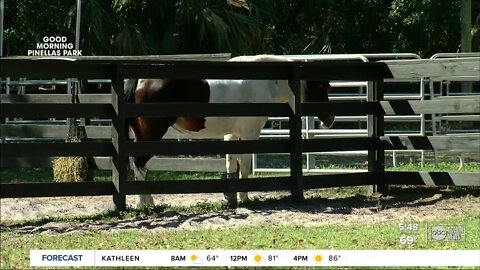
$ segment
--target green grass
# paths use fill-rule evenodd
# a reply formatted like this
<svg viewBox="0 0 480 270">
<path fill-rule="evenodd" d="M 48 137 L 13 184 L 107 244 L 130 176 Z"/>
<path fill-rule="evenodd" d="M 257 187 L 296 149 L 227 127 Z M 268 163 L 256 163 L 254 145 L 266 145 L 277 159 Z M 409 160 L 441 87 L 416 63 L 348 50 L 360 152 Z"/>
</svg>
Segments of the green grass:
<svg viewBox="0 0 480 270">
<path fill-rule="evenodd" d="M 459 164 L 450 162 L 440 162 L 436 165 L 428 162 L 422 167 L 419 162 L 412 162 L 406 162 L 400 163 L 394 168 L 393 166 L 384 168 L 388 171 L 424 171 L 455 172 L 480 172 L 480 164 L 472 163 L 465 163 L 461 169 L 459 169 Z M 350 170 L 359 169 L 367 169 L 367 165 L 332 165 L 327 165 L 317 166 L 318 169 L 346 169 Z"/>
<path fill-rule="evenodd" d="M 33 182 L 51 182 L 53 178 L 53 173 L 51 169 L 45 168 L 26 169 L 22 168 L 20 169 L 4 169 L 0 170 L 0 183 L 10 183 Z M 220 178 L 220 174 L 213 172 L 181 172 L 159 171 L 148 171 L 148 180 L 175 180 L 198 179 L 211 179 Z M 97 170 L 95 172 L 95 181 L 111 181 L 111 171 Z"/>
<path fill-rule="evenodd" d="M 151 231 L 144 230 L 108 232 L 104 231 L 87 231 L 53 236 L 39 233 L 21 234 L 15 227 L 29 225 L 34 226 L 57 221 L 80 223 L 87 222 L 103 222 L 130 219 L 142 219 L 156 216 L 168 209 L 182 213 L 198 214 L 218 212 L 225 208 L 219 203 L 199 203 L 193 206 L 172 208 L 168 205 L 158 205 L 152 208 L 132 209 L 121 212 L 113 211 L 90 216 L 75 216 L 59 218 L 48 218 L 32 221 L 17 221 L 13 223 L 3 223 L 0 238 L 1 248 L 0 269 L 23 268 L 29 267 L 29 250 L 34 249 L 241 249 L 480 249 L 480 210 L 459 214 L 453 217 L 445 217 L 428 222 L 428 224 L 450 224 L 461 225 L 465 227 L 467 237 L 465 241 L 453 242 L 425 242 L 425 223 L 413 220 L 370 224 L 330 225 L 308 227 L 288 225 L 276 226 L 244 227 L 231 229 L 188 231 L 183 230 Z M 363 187 L 340 187 L 308 191 L 304 194 L 313 196 L 313 200 L 333 201 L 349 205 L 368 202 Z M 479 196 L 479 189 L 463 187 L 456 187 L 446 191 L 438 187 L 417 187 L 413 189 L 407 186 L 396 187 L 399 194 L 408 193 L 412 201 L 439 193 L 446 197 Z M 47 169 L 0 170 L 0 182 L 51 181 L 51 171 Z M 219 178 L 219 173 L 163 172 L 149 172 L 149 179 L 202 179 Z M 411 246 L 400 245 L 399 240 L 400 234 L 398 228 L 399 223 L 419 223 L 421 227 L 416 244 Z M 405 163 L 393 170 L 415 171 L 419 170 L 450 171 L 457 171 L 457 163 L 441 163 L 436 167 L 427 163 L 423 169 L 416 163 Z M 461 172 L 480 172 L 480 165 L 466 164 Z M 263 202 L 261 207 L 275 206 L 288 200 L 287 196 L 279 200 Z M 110 171 L 97 171 L 97 179 L 104 181 L 110 180 Z M 265 173 L 258 176 L 278 176 L 287 174 L 275 174 Z"/>
<path fill-rule="evenodd" d="M 428 224 L 454 224 L 464 226 L 467 238 L 463 241 L 451 242 L 434 242 L 425 240 L 425 222 L 419 222 L 420 230 L 417 236 L 416 243 L 410 246 L 399 244 L 400 233 L 398 227 L 400 222 L 394 222 L 366 225 L 329 225 L 313 227 L 291 226 L 293 225 L 278 226 L 242 227 L 232 229 L 185 231 L 187 230 L 149 231 L 136 230 L 132 231 L 102 232 L 94 231 L 58 235 L 54 236 L 36 233 L 27 235 L 22 235 L 14 231 L 3 231 L 0 237 L 2 245 L 1 260 L 2 269 L 17 268 L 26 268 L 29 264 L 29 249 L 133 249 L 137 250 L 148 249 L 289 249 L 453 249 L 480 249 L 480 211 L 464 213 L 460 216 L 444 218 L 428 222 Z M 415 220 L 406 220 L 401 223 L 415 223 Z"/>
<path fill-rule="evenodd" d="M 401 163 L 396 167 L 390 167 L 386 170 L 393 171 L 440 171 L 447 172 L 445 171 L 452 172 L 480 172 L 480 164 L 470 163 L 465 163 L 461 169 L 459 169 L 459 164 L 457 163 L 444 162 L 440 162 L 436 165 L 433 163 L 425 163 L 424 167 L 420 167 L 417 162 L 410 162 L 406 163 Z"/>
</svg>

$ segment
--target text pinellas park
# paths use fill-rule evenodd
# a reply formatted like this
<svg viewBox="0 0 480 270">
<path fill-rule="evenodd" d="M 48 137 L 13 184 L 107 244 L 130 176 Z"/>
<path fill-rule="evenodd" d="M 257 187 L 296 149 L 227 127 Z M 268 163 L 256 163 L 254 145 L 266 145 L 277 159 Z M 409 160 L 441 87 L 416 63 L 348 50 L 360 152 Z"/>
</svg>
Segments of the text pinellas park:
<svg viewBox="0 0 480 270">
<path fill-rule="evenodd" d="M 67 42 L 67 37 L 63 36 L 45 36 L 42 38 L 42 42 L 38 42 L 35 49 L 28 50 L 27 53 L 28 56 L 82 56 L 82 50 L 75 50 L 72 43 Z"/>
</svg>

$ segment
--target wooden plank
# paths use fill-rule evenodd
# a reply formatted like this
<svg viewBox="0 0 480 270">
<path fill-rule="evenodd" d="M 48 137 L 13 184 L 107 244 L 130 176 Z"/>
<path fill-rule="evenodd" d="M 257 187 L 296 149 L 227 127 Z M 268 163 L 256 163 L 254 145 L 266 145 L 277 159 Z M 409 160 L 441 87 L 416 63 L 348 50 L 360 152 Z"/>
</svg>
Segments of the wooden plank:
<svg viewBox="0 0 480 270">
<path fill-rule="evenodd" d="M 315 115 L 321 112 L 328 112 L 338 116 L 347 115 L 364 115 L 374 113 L 389 115 L 403 115 L 445 113 L 480 113 L 480 96 L 473 97 L 435 100 L 402 100 L 380 101 L 381 106 L 376 102 L 330 102 L 302 103 L 302 115 Z M 152 104 L 126 104 L 127 116 L 131 117 L 139 115 L 154 116 L 170 116 L 178 114 L 187 114 L 199 116 L 230 115 L 235 116 L 288 116 L 291 111 L 287 104 L 243 104 L 235 103 L 231 104 L 171 103 L 154 103 Z M 75 104 L 19 103 L 5 103 L 0 106 L 1 117 L 64 117 L 68 116 L 75 117 L 101 117 L 110 118 L 113 112 L 110 104 Z"/>
<path fill-rule="evenodd" d="M 159 141 L 137 142 L 126 142 L 125 144 L 126 154 L 130 156 L 165 155 L 210 155 L 232 153 L 238 154 L 257 153 L 289 153 L 291 146 L 289 140 L 244 140 L 242 141 L 189 141 L 173 142 Z"/>
<path fill-rule="evenodd" d="M 111 87 L 111 100 L 114 111 L 115 112 L 112 117 L 112 142 L 113 148 L 112 155 L 112 180 L 116 191 L 113 196 L 113 200 L 117 210 L 126 210 L 126 195 L 124 185 L 127 181 L 129 160 L 125 147 L 127 139 L 128 129 L 125 116 L 124 87 L 124 78 L 120 71 L 120 66 L 117 65 L 111 78 L 112 82 Z"/>
<path fill-rule="evenodd" d="M 261 62 L 189 62 L 162 62 L 151 64 L 126 64 L 122 65 L 122 73 L 125 78 L 160 78 L 183 79 L 286 79 L 289 77 L 291 66 L 295 64 L 294 62 L 269 62 L 267 63 Z"/>
<path fill-rule="evenodd" d="M 222 62 L 189 62 L 171 61 L 146 64 L 126 64 L 122 66 L 122 73 L 124 77 L 139 78 L 161 78 L 184 79 L 184 78 L 197 79 L 289 79 L 292 67 L 300 66 L 301 70 L 299 75 L 301 79 L 315 79 L 320 80 L 324 79 L 335 80 L 361 80 L 376 79 L 383 76 L 391 77 L 386 66 L 381 63 L 327 62 Z"/>
<path fill-rule="evenodd" d="M 34 60 L 30 61 L 26 60 L 16 60 L 0 58 L 0 77 L 15 77 L 46 78 L 50 78 L 54 77 L 59 78 L 77 78 L 100 79 L 111 78 L 112 68 L 110 64 L 100 63 L 84 63 L 67 60 L 56 59 L 42 60 Z"/>
<path fill-rule="evenodd" d="M 72 117 L 76 118 L 85 117 L 99 117 L 110 118 L 113 113 L 112 106 L 109 104 L 60 104 L 38 103 L 6 103 L 0 105 L 0 117 L 15 117 L 38 118 L 49 118 L 53 117 L 58 118 Z"/>
<path fill-rule="evenodd" d="M 305 200 L 303 192 L 304 187 L 303 176 L 303 161 L 302 154 L 303 150 L 302 143 L 302 135 L 301 131 L 302 127 L 302 122 L 301 115 L 302 115 L 300 87 L 300 67 L 294 67 L 291 82 L 292 86 L 291 86 L 294 97 L 293 108 L 292 108 L 294 114 L 289 116 L 289 125 L 290 153 L 289 157 L 290 161 L 290 174 L 291 178 L 290 185 L 291 196 L 294 200 L 299 201 Z"/>
<path fill-rule="evenodd" d="M 327 113 L 331 113 L 337 116 L 347 116 L 372 114 L 385 115 L 409 115 L 422 114 L 445 113 L 480 113 L 480 96 L 467 97 L 447 99 L 423 100 L 393 100 L 376 102 L 374 101 L 363 102 L 353 101 L 336 101 L 324 102 L 302 103 L 302 115 L 315 115 L 322 112 Z"/>
<path fill-rule="evenodd" d="M 472 173 L 466 173 L 444 172 L 385 172 L 385 178 L 386 184 L 393 185 L 418 185 L 439 186 L 443 185 L 456 186 L 480 186 L 480 172 Z"/>
<path fill-rule="evenodd" d="M 361 172 L 357 173 L 346 173 L 323 175 L 308 175 L 304 176 L 305 185 L 305 189 L 325 188 L 334 187 L 349 186 L 353 186 L 372 185 L 376 183 L 375 180 L 376 173 L 372 172 Z"/>
<path fill-rule="evenodd" d="M 132 62 L 137 63 L 149 63 L 144 65 L 150 66 L 150 63 L 165 63 L 165 60 L 160 61 L 152 58 L 141 60 L 136 59 L 128 60 L 117 57 L 109 59 L 94 59 L 80 58 L 76 59 L 70 58 L 54 58 L 50 57 L 48 58 L 23 59 L 19 58 L 4 58 L 0 59 L 0 77 L 53 77 L 76 78 L 102 79 L 111 78 L 115 68 L 114 65 L 116 64 Z M 200 62 L 206 64 L 216 62 Z M 183 61 L 172 61 L 175 62 L 185 62 Z M 139 77 L 145 78 L 141 74 Z"/>
<path fill-rule="evenodd" d="M 226 170 L 224 158 L 173 158 L 153 157 L 147 164 L 146 166 L 148 170 L 161 171 L 181 171 L 204 172 L 225 172 Z M 0 168 L 51 168 L 55 158 L 51 157 L 11 157 L 9 158 L 4 158 L 0 159 Z M 112 170 L 112 157 L 94 157 L 95 162 L 99 170 Z"/>
<path fill-rule="evenodd" d="M 455 78 L 467 78 L 473 81 L 480 81 L 480 57 L 470 57 L 466 58 L 429 59 L 413 60 L 396 60 L 380 61 L 387 64 L 395 79 L 416 79 L 424 77 L 428 77 L 429 79 L 437 81 L 440 80 L 455 80 Z"/>
<path fill-rule="evenodd" d="M 0 103 L 4 104 L 5 103 L 67 103 L 72 104 L 72 96 L 69 94 L 30 94 L 22 95 L 0 94 Z M 111 94 L 79 94 L 78 96 L 81 104 L 99 104 L 97 103 L 111 104 Z"/>
<path fill-rule="evenodd" d="M 385 136 L 381 137 L 382 143 L 382 147 L 387 150 L 423 150 L 450 151 L 473 152 L 480 153 L 480 135 L 460 135 L 458 136 Z"/>
<path fill-rule="evenodd" d="M 380 139 L 373 137 L 343 137 L 339 138 L 324 138 L 306 139 L 302 140 L 303 144 L 303 152 L 320 152 L 343 151 L 355 151 L 357 150 L 380 149 Z"/>
<path fill-rule="evenodd" d="M 156 55 L 134 56 L 84 56 L 76 58 L 82 61 L 96 61 L 119 62 L 123 63 L 128 62 L 134 62 L 143 61 L 147 62 L 154 61 L 228 61 L 231 57 L 231 53 L 215 53 L 211 54 L 187 54 L 165 55 Z"/>
<path fill-rule="evenodd" d="M 384 170 L 385 155 L 383 149 L 373 148 L 369 148 L 367 156 L 368 164 L 368 171 L 374 174 L 374 179 L 375 185 L 369 187 L 369 193 L 379 192 L 383 192 L 384 186 L 382 174 Z M 367 131 L 368 137 L 373 138 L 377 138 L 380 136 L 384 135 L 384 114 L 367 114 Z M 367 89 L 367 101 L 374 101 L 378 102 L 383 100 L 384 98 L 383 80 L 378 80 L 376 81 L 369 81 Z"/>
<path fill-rule="evenodd" d="M 226 172 L 225 162 L 225 158 L 202 158 L 198 157 L 192 158 L 188 158 L 180 157 L 176 158 L 172 157 L 152 157 L 146 165 L 147 170 L 160 171 L 180 171 L 203 172 Z M 105 170 L 109 170 L 112 168 L 111 157 L 99 157 L 94 159 L 95 160 L 99 169 Z"/>
<path fill-rule="evenodd" d="M 449 136 L 399 136 L 363 137 L 319 138 L 302 140 L 304 152 L 358 151 L 371 149 L 400 150 L 425 150 L 448 151 L 458 151 L 476 153 L 480 152 L 480 134 L 459 135 Z M 229 142 L 219 141 L 201 141 L 196 140 L 179 142 L 171 141 L 145 142 L 127 142 L 127 148 L 130 155 L 140 155 L 144 148 L 147 154 L 180 155 L 185 154 L 198 155 L 220 154 L 228 151 L 242 153 L 282 153 L 289 152 L 290 146 L 286 140 L 261 140 Z M 59 143 L 28 143 L 8 143 L 2 144 L 2 152 L 7 151 L 13 155 L 60 156 L 76 155 L 82 152 L 75 144 Z M 93 142 L 85 142 L 85 147 L 96 147 L 100 144 L 104 149 L 95 150 L 93 155 L 106 156 L 111 155 L 109 143 Z M 43 153 L 27 153 L 17 151 L 31 151 L 27 149 L 37 149 Z M 43 150 L 50 147 L 57 148 L 49 150 L 47 155 Z M 67 152 L 62 153 L 63 146 Z"/>
<path fill-rule="evenodd" d="M 85 156 L 89 155 L 102 156 L 111 156 L 113 152 L 112 144 L 108 142 L 96 142 L 60 143 L 41 142 L 43 143 L 0 143 L 0 157 L 7 158 L 18 156 Z"/>
<path fill-rule="evenodd" d="M 167 194 L 200 193 L 218 193 L 233 192 L 256 191 L 264 191 L 287 190 L 289 189 L 289 185 L 290 177 L 271 177 L 267 178 L 232 179 L 226 181 L 223 179 L 191 180 L 172 180 L 150 181 L 127 181 L 125 184 L 127 194 Z"/>
<path fill-rule="evenodd" d="M 0 168 L 5 169 L 14 168 L 12 169 L 23 168 L 50 168 L 52 167 L 52 163 L 55 159 L 52 157 L 10 157 L 8 158 L 1 158 L 0 161 Z"/>
<path fill-rule="evenodd" d="M 0 124 L 0 137 L 12 137 L 35 138 L 43 137 L 54 138 L 60 138 L 65 139 L 67 136 L 69 128 L 67 125 L 54 125 L 32 124 Z M 91 126 L 87 125 L 85 127 L 88 139 L 100 139 L 111 138 L 111 126 Z"/>
<path fill-rule="evenodd" d="M 290 107 L 285 103 L 227 103 L 223 104 L 219 103 L 146 103 L 142 104 L 125 104 L 126 117 L 135 117 L 139 116 L 158 117 L 187 116 L 288 116 L 292 113 Z"/>
<path fill-rule="evenodd" d="M 69 196 L 90 196 L 111 195 L 115 192 L 113 184 L 110 182 L 62 182 L 58 183 L 26 183 L 4 184 L 0 184 L 0 198 L 11 198 L 34 197 L 46 197 Z"/>
<path fill-rule="evenodd" d="M 302 103 L 302 116 L 314 116 L 320 113 L 328 113 L 333 114 L 337 116 L 361 116 L 369 114 L 382 114 L 383 110 L 379 103 L 374 101 L 365 102 L 351 101 L 331 101 L 327 102 L 320 102 Z"/>
<path fill-rule="evenodd" d="M 74 61 L 102 63 L 104 62 L 108 63 L 112 62 L 116 63 L 117 62 L 139 62 L 143 61 L 147 62 L 154 61 L 161 61 L 184 60 L 193 61 L 197 60 L 206 61 L 225 61 L 231 58 L 231 53 L 215 53 L 211 54 L 187 54 L 165 55 L 152 55 L 130 56 L 90 56 L 68 57 L 61 57 L 70 59 Z M 54 57 L 20 56 L 9 56 L 3 58 L 6 60 L 12 60 L 35 61 L 48 61 L 56 58 Z"/>
<path fill-rule="evenodd" d="M 438 121 L 439 120 L 456 121 L 480 121 L 480 115 L 449 115 L 447 116 L 437 116 Z"/>
<path fill-rule="evenodd" d="M 386 115 L 402 115 L 423 114 L 446 113 L 480 113 L 480 96 L 471 96 L 473 97 L 462 98 L 458 98 L 435 100 L 400 100 L 382 101 L 381 104 Z"/>
<path fill-rule="evenodd" d="M 377 62 L 329 62 L 315 61 L 313 62 L 301 62 L 300 79 L 309 80 L 348 80 L 353 81 L 357 80 L 361 81 L 374 80 L 389 78 L 394 78 L 389 68 L 385 63 Z"/>
</svg>

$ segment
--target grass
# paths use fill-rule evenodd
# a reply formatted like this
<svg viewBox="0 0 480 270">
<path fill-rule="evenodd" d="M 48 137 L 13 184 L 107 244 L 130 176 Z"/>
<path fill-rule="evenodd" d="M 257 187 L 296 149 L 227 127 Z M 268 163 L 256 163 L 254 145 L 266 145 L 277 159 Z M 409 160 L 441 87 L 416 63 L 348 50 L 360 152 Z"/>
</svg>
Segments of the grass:
<svg viewBox="0 0 480 270">
<path fill-rule="evenodd" d="M 27 235 L 22 235 L 14 231 L 3 231 L 0 238 L 2 244 L 1 261 L 2 269 L 17 268 L 26 268 L 29 264 L 29 249 L 99 249 L 103 250 L 114 249 L 131 249 L 140 250 L 153 249 L 157 250 L 166 249 L 278 249 L 399 249 L 479 249 L 480 237 L 480 211 L 473 211 L 454 217 L 447 217 L 428 222 L 430 224 L 456 224 L 464 226 L 467 238 L 463 241 L 451 242 L 427 242 L 425 238 L 425 227 L 426 223 L 413 220 L 406 220 L 401 223 L 418 223 L 420 227 L 415 245 L 401 245 L 399 241 L 400 235 L 398 222 L 364 225 L 329 225 L 312 227 L 294 226 L 290 225 L 282 226 L 242 227 L 232 229 L 187 231 L 187 230 L 150 231 L 139 230 L 110 232 L 98 231 L 92 231 L 59 235 L 49 235 L 36 233 Z"/>
<path fill-rule="evenodd" d="M 476 163 L 465 163 L 460 170 L 459 168 L 459 164 L 451 162 L 438 162 L 438 164 L 430 163 L 425 163 L 423 167 L 417 162 L 409 161 L 411 162 L 403 162 L 399 163 L 396 167 L 385 167 L 386 171 L 428 171 L 451 172 L 480 172 L 480 164 Z M 367 165 L 341 165 L 343 166 L 335 165 L 323 165 L 321 166 L 317 166 L 318 169 L 344 169 L 348 170 L 363 169 L 367 169 Z"/>
<path fill-rule="evenodd" d="M 22 168 L 18 169 L 5 169 L 0 171 L 0 183 L 9 183 L 34 182 L 51 182 L 53 178 L 52 170 L 47 168 L 39 168 L 29 169 Z M 181 172 L 159 171 L 148 171 L 148 179 L 157 180 L 171 180 L 176 179 L 180 180 L 193 179 L 211 179 L 220 178 L 219 173 L 211 172 Z M 95 172 L 95 181 L 111 181 L 111 171 L 97 170 Z"/>
<path fill-rule="evenodd" d="M 440 162 L 436 165 L 433 163 L 425 163 L 424 167 L 420 167 L 417 163 L 411 162 L 406 163 L 400 163 L 399 166 L 387 168 L 388 171 L 432 171 L 455 172 L 480 172 L 480 164 L 470 163 L 465 163 L 461 169 L 459 169 L 459 164 L 457 163 L 444 162 Z"/>
<path fill-rule="evenodd" d="M 183 230 L 150 231 L 144 230 L 108 232 L 104 231 L 90 231 L 58 235 L 50 235 L 38 233 L 22 234 L 15 227 L 29 225 L 33 226 L 58 221 L 79 223 L 97 221 L 109 221 L 125 219 L 149 218 L 172 207 L 168 205 L 159 205 L 153 208 L 132 209 L 122 212 L 113 211 L 92 216 L 78 216 L 59 218 L 48 218 L 32 221 L 17 221 L 16 223 L 4 224 L 0 236 L 1 250 L 0 269 L 21 268 L 29 268 L 29 250 L 34 249 L 199 249 L 480 249 L 480 210 L 473 211 L 429 221 L 428 224 L 452 224 L 464 226 L 467 237 L 465 241 L 451 242 L 425 242 L 425 222 L 410 220 L 371 224 L 329 225 L 310 227 L 287 225 L 278 226 L 242 227 L 230 229 L 189 231 Z M 51 169 L 0 170 L 0 183 L 7 183 L 35 181 L 49 182 L 52 178 Z M 315 196 L 324 200 L 335 200 L 340 203 L 346 203 L 364 193 L 363 187 L 341 187 L 316 190 Z M 149 179 L 204 179 L 219 178 L 219 173 L 165 172 L 149 172 Z M 410 171 L 458 171 L 458 163 L 439 163 L 437 167 L 428 162 L 423 169 L 417 163 L 409 162 L 387 170 Z M 413 246 L 399 244 L 399 223 L 419 223 L 421 229 Z M 173 211 L 198 214 L 216 212 L 223 210 L 222 204 L 199 203 L 193 206 L 173 208 Z M 96 180 L 109 182 L 111 175 L 110 171 L 96 171 Z M 480 172 L 480 165 L 466 163 L 460 172 Z M 423 186 L 418 192 L 425 196 L 425 192 L 433 194 L 439 192 Z M 351 168 L 347 166 L 326 166 L 330 169 Z M 478 190 L 470 190 L 465 193 L 478 195 Z M 274 176 L 286 174 L 262 174 L 259 176 Z"/>
</svg>

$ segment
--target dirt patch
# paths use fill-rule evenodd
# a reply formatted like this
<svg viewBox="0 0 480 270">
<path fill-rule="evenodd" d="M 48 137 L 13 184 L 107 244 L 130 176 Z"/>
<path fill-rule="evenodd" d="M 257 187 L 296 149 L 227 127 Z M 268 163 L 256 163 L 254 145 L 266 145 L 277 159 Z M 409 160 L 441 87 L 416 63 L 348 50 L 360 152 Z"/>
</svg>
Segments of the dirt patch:
<svg viewBox="0 0 480 270">
<path fill-rule="evenodd" d="M 161 230 L 184 229 L 192 230 L 230 228 L 249 225 L 278 225 L 289 224 L 305 226 L 313 226 L 329 224 L 370 224 L 396 220 L 402 222 L 414 221 L 419 222 L 460 214 L 464 212 L 478 210 L 480 206 L 480 195 L 478 190 L 466 189 L 458 189 L 454 190 L 434 188 L 424 189 L 401 189 L 393 190 L 377 198 L 358 195 L 345 198 L 324 198 L 314 191 L 306 192 L 307 201 L 300 203 L 294 203 L 289 200 L 286 193 L 251 193 L 254 203 L 234 209 L 229 209 L 200 214 L 196 213 L 178 212 L 175 207 L 180 206 L 191 206 L 200 203 L 221 203 L 223 194 L 154 195 L 155 203 L 168 204 L 172 208 L 165 208 L 147 217 L 138 217 L 116 220 L 95 220 L 84 222 L 54 222 L 52 218 L 83 215 L 93 215 L 114 209 L 111 196 L 91 197 L 24 198 L 18 199 L 0 199 L 1 213 L 1 230 L 13 230 L 23 233 L 43 232 L 53 234 L 83 231 L 138 229 Z M 127 197 L 127 203 L 133 206 L 136 201 L 136 196 Z M 19 225 L 17 221 L 45 219 L 39 222 L 29 222 Z M 18 225 L 7 225 L 13 222 Z"/>
</svg>

